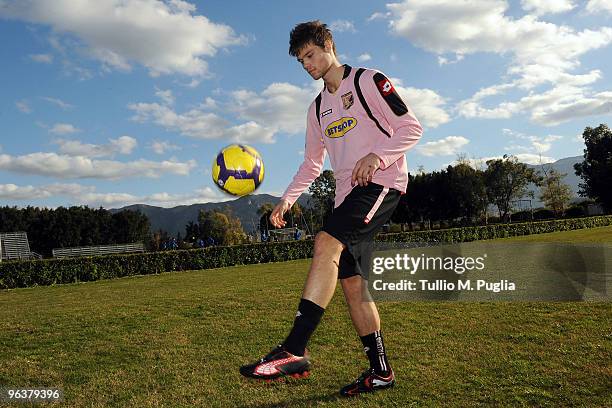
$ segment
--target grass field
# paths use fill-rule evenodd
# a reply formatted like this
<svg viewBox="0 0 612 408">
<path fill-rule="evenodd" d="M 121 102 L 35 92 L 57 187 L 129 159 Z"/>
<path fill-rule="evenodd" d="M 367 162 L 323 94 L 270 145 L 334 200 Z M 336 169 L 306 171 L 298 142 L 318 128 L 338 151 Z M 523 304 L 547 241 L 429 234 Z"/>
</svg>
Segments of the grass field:
<svg viewBox="0 0 612 408">
<path fill-rule="evenodd" d="M 309 379 L 267 384 L 240 378 L 238 366 L 259 357 L 285 336 L 293 318 L 309 260 L 165 274 L 79 284 L 0 291 L 0 385 L 19 387 L 61 386 L 65 392 L 65 407 L 136 406 L 270 407 L 279 406 L 414 407 L 527 406 L 612 406 L 612 306 L 606 302 L 522 303 L 418 302 L 384 302 L 379 305 L 387 346 L 399 382 L 393 390 L 348 401 L 337 397 L 338 388 L 358 375 L 367 363 L 351 324 L 340 291 L 332 301 L 310 345 L 313 356 L 313 372 Z M 586 242 L 612 242 L 612 227 L 509 239 L 522 240 Z"/>
</svg>

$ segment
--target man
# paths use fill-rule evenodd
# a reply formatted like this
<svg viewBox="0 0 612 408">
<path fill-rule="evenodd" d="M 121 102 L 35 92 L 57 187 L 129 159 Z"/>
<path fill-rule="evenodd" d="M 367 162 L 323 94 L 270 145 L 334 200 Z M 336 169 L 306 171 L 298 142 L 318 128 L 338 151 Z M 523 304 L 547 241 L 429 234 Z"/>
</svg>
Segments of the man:
<svg viewBox="0 0 612 408">
<path fill-rule="evenodd" d="M 324 88 L 311 105 L 308 112 L 304 161 L 269 218 L 275 227 L 284 227 L 283 215 L 321 172 L 326 152 L 329 154 L 336 181 L 335 208 L 315 238 L 314 255 L 293 326 L 286 340 L 257 362 L 241 367 L 240 372 L 247 377 L 269 380 L 285 376 L 301 377 L 309 374 L 309 354 L 305 347 L 335 291 L 337 279 L 340 279 L 353 324 L 362 342 L 371 366 L 357 380 L 341 389 L 341 394 L 346 396 L 388 388 L 394 385 L 395 377 L 388 361 L 380 328 L 380 320 L 376 306 L 369 298 L 365 284 L 369 260 L 375 235 L 391 216 L 407 186 L 407 169 L 405 152 L 416 144 L 422 135 L 422 128 L 412 112 L 400 98 L 388 78 L 378 71 L 341 65 L 337 58 L 335 46 L 330 30 L 318 20 L 297 25 L 291 32 L 289 52 L 315 80 L 323 78 Z"/>
</svg>

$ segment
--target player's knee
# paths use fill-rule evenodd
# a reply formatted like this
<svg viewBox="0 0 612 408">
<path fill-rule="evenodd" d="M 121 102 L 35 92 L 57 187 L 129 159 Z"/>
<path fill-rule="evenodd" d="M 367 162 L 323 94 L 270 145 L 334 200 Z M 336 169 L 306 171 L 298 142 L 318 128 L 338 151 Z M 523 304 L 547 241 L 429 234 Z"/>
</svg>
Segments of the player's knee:
<svg viewBox="0 0 612 408">
<path fill-rule="evenodd" d="M 343 248 L 343 244 L 331 235 L 321 230 L 315 237 L 315 253 L 328 253 L 332 255 L 340 254 Z"/>
</svg>

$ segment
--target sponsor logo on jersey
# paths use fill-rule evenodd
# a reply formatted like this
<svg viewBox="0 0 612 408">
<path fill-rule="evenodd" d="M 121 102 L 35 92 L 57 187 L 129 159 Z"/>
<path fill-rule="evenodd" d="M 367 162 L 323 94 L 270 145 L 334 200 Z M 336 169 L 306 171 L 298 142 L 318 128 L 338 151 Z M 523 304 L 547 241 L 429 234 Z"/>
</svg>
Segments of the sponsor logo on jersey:
<svg viewBox="0 0 612 408">
<path fill-rule="evenodd" d="M 323 117 L 328 115 L 332 113 L 332 109 L 329 109 L 327 110 L 323 112 L 322 112 L 320 116 Z"/>
<path fill-rule="evenodd" d="M 329 124 L 325 130 L 325 135 L 330 138 L 338 138 L 342 137 L 357 125 L 357 121 L 354 117 L 344 117 Z"/>
<path fill-rule="evenodd" d="M 384 79 L 376 83 L 379 89 L 383 96 L 386 96 L 391 94 L 394 92 L 394 88 L 390 81 L 386 78 L 384 78 Z"/>
<path fill-rule="evenodd" d="M 350 108 L 354 103 L 354 98 L 351 90 L 348 93 L 344 94 L 341 96 L 343 104 L 343 106 L 345 110 Z"/>
</svg>

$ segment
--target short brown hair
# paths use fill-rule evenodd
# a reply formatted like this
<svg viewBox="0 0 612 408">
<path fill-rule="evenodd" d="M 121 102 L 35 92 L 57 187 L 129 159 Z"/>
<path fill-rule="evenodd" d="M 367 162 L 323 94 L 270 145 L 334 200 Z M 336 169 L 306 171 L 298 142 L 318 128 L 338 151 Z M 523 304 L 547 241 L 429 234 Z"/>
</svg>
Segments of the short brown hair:
<svg viewBox="0 0 612 408">
<path fill-rule="evenodd" d="M 327 25 L 317 20 L 297 24 L 290 34 L 290 41 L 289 54 L 294 57 L 297 56 L 300 50 L 309 43 L 313 43 L 318 46 L 324 48 L 327 40 L 331 41 L 334 54 L 336 54 L 336 49 L 332 34 Z"/>
</svg>

